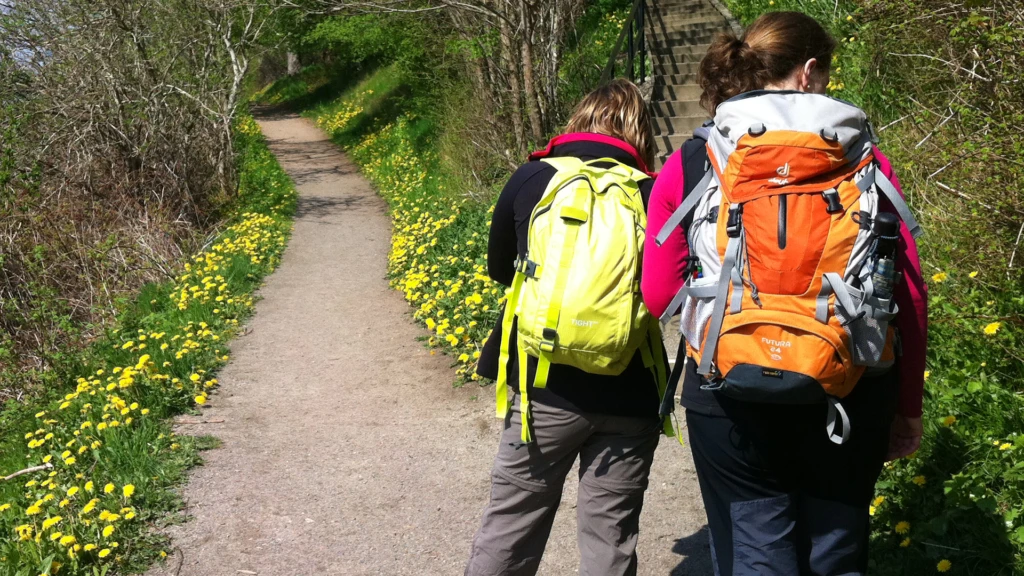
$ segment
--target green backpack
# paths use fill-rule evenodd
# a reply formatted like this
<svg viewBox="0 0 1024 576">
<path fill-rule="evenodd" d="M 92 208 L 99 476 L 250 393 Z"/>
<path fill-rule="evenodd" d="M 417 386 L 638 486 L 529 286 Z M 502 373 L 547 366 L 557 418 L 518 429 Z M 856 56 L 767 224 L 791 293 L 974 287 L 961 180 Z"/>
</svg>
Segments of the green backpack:
<svg viewBox="0 0 1024 576">
<path fill-rule="evenodd" d="M 505 418 L 511 404 L 507 391 L 507 371 L 511 338 L 515 336 L 520 361 L 519 378 L 523 442 L 531 442 L 526 355 L 539 358 L 534 387 L 545 388 L 551 364 L 565 364 L 593 374 L 614 375 L 624 372 L 638 348 L 658 385 L 659 400 L 664 393 L 667 379 L 663 356 L 660 326 L 643 303 L 640 291 L 640 273 L 647 218 L 638 183 L 650 177 L 644 173 L 609 158 L 585 162 L 573 157 L 542 159 L 557 170 L 530 219 L 527 257 L 517 260 L 513 286 L 509 289 L 503 323 L 497 387 L 497 417 Z M 673 435 L 672 423 L 665 418 L 665 434 Z M 513 318 L 518 318 L 516 335 L 511 334 Z M 594 165 L 612 163 L 608 169 Z"/>
</svg>

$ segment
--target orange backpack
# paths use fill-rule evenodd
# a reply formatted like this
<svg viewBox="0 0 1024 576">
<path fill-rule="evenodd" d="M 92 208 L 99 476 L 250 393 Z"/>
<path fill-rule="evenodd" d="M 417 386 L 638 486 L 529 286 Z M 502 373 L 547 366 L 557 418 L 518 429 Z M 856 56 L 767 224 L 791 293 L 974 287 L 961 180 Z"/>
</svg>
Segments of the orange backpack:
<svg viewBox="0 0 1024 576">
<path fill-rule="evenodd" d="M 894 363 L 898 346 L 892 321 L 898 311 L 889 293 L 872 285 L 878 236 L 871 227 L 878 215 L 880 195 L 886 197 L 916 238 L 922 232 L 899 192 L 880 171 L 873 155 L 875 136 L 863 112 L 851 104 L 825 96 L 805 93 L 758 91 L 739 96 L 720 105 L 712 126 L 705 129 L 708 157 L 705 174 L 657 236 L 658 245 L 692 213 L 692 222 L 686 230 L 691 256 L 698 263 L 662 319 L 666 320 L 682 308 L 681 329 L 688 355 L 698 363 L 698 372 L 711 382 L 705 387 L 742 400 L 770 403 L 805 404 L 829 401 L 827 433 L 839 445 L 849 438 L 850 422 L 838 399 L 847 396 L 867 370 L 886 370 Z M 833 431 L 841 416 L 841 433 Z"/>
</svg>

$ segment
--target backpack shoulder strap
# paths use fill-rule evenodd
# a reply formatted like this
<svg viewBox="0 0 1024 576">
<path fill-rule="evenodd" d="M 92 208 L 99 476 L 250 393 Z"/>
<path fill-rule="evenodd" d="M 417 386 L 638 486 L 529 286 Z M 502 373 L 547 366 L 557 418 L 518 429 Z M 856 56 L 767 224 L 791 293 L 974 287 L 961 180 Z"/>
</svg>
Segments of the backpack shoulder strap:
<svg viewBox="0 0 1024 576">
<path fill-rule="evenodd" d="M 705 125 L 694 131 L 693 137 L 684 144 L 680 157 L 682 168 L 684 186 L 682 202 L 673 213 L 655 238 L 655 242 L 658 246 L 662 245 L 677 226 L 687 229 L 692 221 L 693 215 L 701 198 L 701 194 L 693 194 L 693 190 L 705 190 L 714 176 L 714 172 L 710 165 L 706 147 L 709 133 L 710 125 Z"/>
<path fill-rule="evenodd" d="M 863 191 L 867 191 L 873 184 L 877 189 L 889 201 L 896 210 L 900 218 L 907 226 L 914 240 L 918 238 L 924 233 L 906 201 L 888 177 L 873 163 L 858 183 L 858 187 Z"/>
</svg>

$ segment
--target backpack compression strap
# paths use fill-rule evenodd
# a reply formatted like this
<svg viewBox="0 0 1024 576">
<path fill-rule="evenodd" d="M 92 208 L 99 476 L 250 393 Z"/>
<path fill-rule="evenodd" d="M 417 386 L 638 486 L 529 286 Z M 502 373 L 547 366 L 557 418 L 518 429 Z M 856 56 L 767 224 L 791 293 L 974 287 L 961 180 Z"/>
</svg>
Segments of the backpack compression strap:
<svg viewBox="0 0 1024 576">
<path fill-rule="evenodd" d="M 896 210 L 900 218 L 907 226 L 913 238 L 916 239 L 925 233 L 911 211 L 906 201 L 889 178 L 885 176 L 875 163 L 872 163 L 865 174 L 858 182 L 858 188 L 865 193 L 872 185 L 876 186 L 877 190 L 887 198 Z"/>
</svg>

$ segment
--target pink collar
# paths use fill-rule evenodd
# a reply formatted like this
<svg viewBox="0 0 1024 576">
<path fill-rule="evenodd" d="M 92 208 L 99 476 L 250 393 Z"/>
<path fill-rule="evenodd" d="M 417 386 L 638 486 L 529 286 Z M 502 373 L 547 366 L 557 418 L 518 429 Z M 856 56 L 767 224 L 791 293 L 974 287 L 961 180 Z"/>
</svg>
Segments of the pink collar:
<svg viewBox="0 0 1024 576">
<path fill-rule="evenodd" d="M 545 149 L 533 152 L 529 156 L 529 160 L 534 160 L 544 158 L 550 155 L 554 147 L 563 144 L 584 141 L 601 143 L 613 146 L 630 154 L 636 162 L 640 170 L 652 176 L 657 175 L 649 171 L 644 161 L 639 155 L 635 148 L 629 144 L 617 138 L 603 134 L 586 132 L 577 132 L 575 133 L 569 133 L 557 136 L 550 141 Z"/>
</svg>

